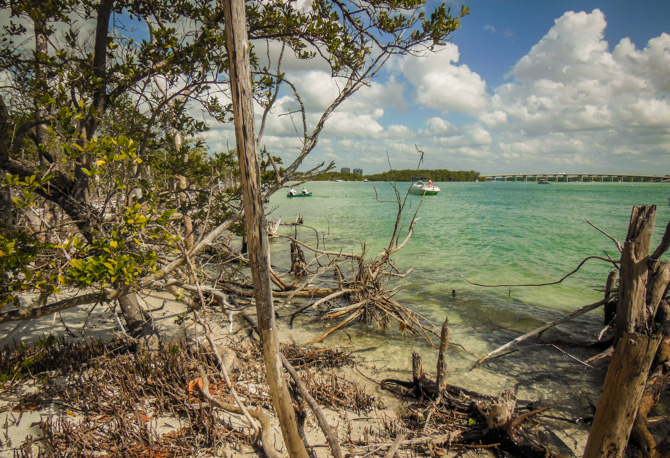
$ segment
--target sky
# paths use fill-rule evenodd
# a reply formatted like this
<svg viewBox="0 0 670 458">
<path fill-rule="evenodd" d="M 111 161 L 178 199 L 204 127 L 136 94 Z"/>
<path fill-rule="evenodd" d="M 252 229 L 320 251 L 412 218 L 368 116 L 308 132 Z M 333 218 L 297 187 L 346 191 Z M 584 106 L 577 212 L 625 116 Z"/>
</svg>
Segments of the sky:
<svg viewBox="0 0 670 458">
<path fill-rule="evenodd" d="M 468 3 L 470 13 L 441 52 L 420 57 L 392 58 L 374 81 L 338 108 L 328 121 L 317 146 L 299 170 L 306 170 L 321 162 L 335 161 L 337 171 L 343 167 L 362 168 L 365 174 L 408 168 L 474 170 L 484 174 L 507 173 L 611 173 L 670 174 L 670 3 L 666 0 L 646 0 L 642 2 L 615 0 L 557 1 L 551 0 L 474 0 Z M 301 93 L 311 124 L 337 94 L 337 82 L 331 79 L 327 68 L 318 61 L 299 61 L 288 58 L 282 68 Z M 296 132 L 300 120 L 287 114 L 296 105 L 287 95 L 280 97 L 269 118 L 261 143 L 288 163 L 298 154 L 300 139 Z M 232 125 L 213 125 L 205 139 L 214 150 L 235 144 Z M 452 11 L 459 11 L 461 2 L 453 2 Z M 424 152 L 421 165 L 417 149 Z"/>
</svg>

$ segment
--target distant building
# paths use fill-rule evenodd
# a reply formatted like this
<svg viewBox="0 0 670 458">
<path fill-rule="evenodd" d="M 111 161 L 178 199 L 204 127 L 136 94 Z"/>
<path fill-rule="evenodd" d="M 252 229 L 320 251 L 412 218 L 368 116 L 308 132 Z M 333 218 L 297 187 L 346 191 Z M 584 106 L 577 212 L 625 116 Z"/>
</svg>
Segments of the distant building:
<svg viewBox="0 0 670 458">
<path fill-rule="evenodd" d="M 349 167 L 344 167 L 341 169 L 341 173 L 351 173 L 351 171 Z"/>
<path fill-rule="evenodd" d="M 359 168 L 354 168 L 353 170 L 353 174 L 357 174 L 362 176 L 363 174 L 363 170 Z"/>
</svg>

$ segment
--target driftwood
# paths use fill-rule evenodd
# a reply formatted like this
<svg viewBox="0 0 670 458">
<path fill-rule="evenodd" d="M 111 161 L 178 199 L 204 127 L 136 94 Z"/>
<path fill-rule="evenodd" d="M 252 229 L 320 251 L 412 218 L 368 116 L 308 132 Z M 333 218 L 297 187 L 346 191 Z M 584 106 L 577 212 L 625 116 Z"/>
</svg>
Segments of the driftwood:
<svg viewBox="0 0 670 458">
<path fill-rule="evenodd" d="M 309 274 L 309 272 L 307 269 L 307 264 L 302 250 L 298 244 L 294 241 L 292 241 L 290 246 L 291 256 L 291 266 L 290 273 L 292 273 L 299 278 Z"/>
<path fill-rule="evenodd" d="M 301 247 L 319 255 L 328 256 L 332 263 L 339 259 L 351 260 L 355 267 L 353 278 L 348 281 L 342 278 L 340 269 L 336 270 L 340 276 L 338 288 L 306 289 L 296 296 L 319 298 L 316 302 L 309 304 L 295 312 L 294 315 L 332 300 L 338 297 L 346 298 L 350 303 L 330 310 L 318 319 L 323 320 L 338 320 L 337 324 L 307 345 L 319 342 L 328 336 L 358 320 L 373 324 L 384 329 L 393 321 L 397 322 L 400 329 L 420 336 L 429 343 L 434 344 L 431 336 L 436 336 L 433 326 L 418 314 L 403 306 L 393 298 L 395 291 L 388 288 L 389 278 L 406 276 L 411 270 L 402 274 L 398 272 L 390 257 L 404 247 L 414 233 L 414 226 L 418 220 L 415 213 L 403 241 L 398 238 L 401 231 L 400 221 L 403 206 L 398 202 L 399 208 L 396 224 L 388 247 L 374 259 L 368 263 L 363 255 L 318 249 L 292 237 L 280 236 L 291 240 L 292 259 L 295 270 L 295 254 Z M 275 297 L 281 297 L 278 293 Z"/>
<path fill-rule="evenodd" d="M 446 362 L 444 356 L 448 343 L 448 319 L 442 329 L 440 352 L 438 363 L 439 384 L 428 378 L 424 371 L 421 356 L 415 352 L 412 356 L 412 381 L 386 379 L 381 382 L 382 389 L 387 389 L 407 394 L 420 400 L 400 416 L 407 419 L 407 426 L 415 425 L 424 433 L 429 426 L 440 431 L 449 431 L 448 447 L 455 449 L 472 446 L 488 448 L 494 447 L 517 456 L 530 457 L 558 456 L 534 439 L 534 433 L 526 433 L 521 426 L 528 419 L 552 407 L 547 407 L 522 414 L 517 414 L 517 400 L 513 391 L 505 390 L 497 398 L 446 384 Z M 433 400 L 426 409 L 426 400 Z M 455 422 L 452 426 L 441 422 Z M 458 423 L 458 418 L 462 419 L 463 423 Z M 473 423 L 472 419 L 481 419 Z M 401 447 L 406 442 L 400 441 Z"/>
<path fill-rule="evenodd" d="M 534 433 L 525 431 L 521 425 L 528 419 L 552 407 L 550 406 L 530 411 L 524 414 L 517 414 L 516 397 L 511 390 L 503 391 L 498 398 L 449 385 L 437 395 L 436 383 L 425 376 L 419 354 L 413 354 L 414 380 L 406 381 L 387 379 L 382 381 L 382 388 L 402 387 L 414 398 L 418 392 L 426 399 L 438 399 L 426 409 L 424 401 L 420 401 L 412 408 L 408 409 L 410 413 L 405 416 L 409 421 L 407 427 L 417 422 L 422 431 L 429 425 L 420 423 L 432 420 L 432 429 L 445 428 L 454 432 L 449 441 L 449 447 L 457 450 L 461 447 L 473 445 L 486 448 L 494 447 L 516 456 L 529 457 L 545 457 L 559 456 L 535 440 Z M 458 425 L 457 429 L 450 429 L 449 425 L 439 424 L 440 419 L 452 419 L 460 416 L 466 419 L 466 423 Z M 430 411 L 427 415 L 420 412 L 425 409 Z M 434 411 L 442 411 L 441 415 L 431 413 Z M 473 425 L 471 419 L 479 419 Z M 569 448 L 562 444 L 565 449 Z"/>
</svg>

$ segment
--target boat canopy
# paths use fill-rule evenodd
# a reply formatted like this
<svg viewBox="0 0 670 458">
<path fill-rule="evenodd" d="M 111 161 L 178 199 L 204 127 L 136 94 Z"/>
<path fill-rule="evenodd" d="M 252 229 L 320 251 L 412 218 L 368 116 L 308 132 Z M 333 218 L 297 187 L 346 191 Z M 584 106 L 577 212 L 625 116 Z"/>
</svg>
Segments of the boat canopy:
<svg viewBox="0 0 670 458">
<path fill-rule="evenodd" d="M 420 180 L 427 180 L 427 177 L 423 176 L 417 176 L 415 177 L 410 177 L 411 181 Z"/>
</svg>

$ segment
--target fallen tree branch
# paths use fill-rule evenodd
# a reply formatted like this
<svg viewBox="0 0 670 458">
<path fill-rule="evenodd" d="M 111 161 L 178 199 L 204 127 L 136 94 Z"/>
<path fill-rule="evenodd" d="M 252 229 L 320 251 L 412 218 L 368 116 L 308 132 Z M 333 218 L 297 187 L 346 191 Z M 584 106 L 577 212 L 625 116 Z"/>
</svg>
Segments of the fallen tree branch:
<svg viewBox="0 0 670 458">
<path fill-rule="evenodd" d="M 350 323 L 363 314 L 363 309 L 359 309 L 346 319 L 328 331 L 305 345 L 306 346 L 312 345 L 321 341 L 334 332 L 344 327 Z"/>
<path fill-rule="evenodd" d="M 476 362 L 470 370 L 475 369 L 485 361 L 495 355 L 521 342 L 539 334 L 550 328 L 584 314 L 601 306 L 614 300 L 615 300 L 615 296 L 610 296 L 610 297 L 595 303 L 584 306 L 565 316 L 559 319 L 546 324 L 515 339 L 489 353 L 484 357 Z"/>
<path fill-rule="evenodd" d="M 81 305 L 99 302 L 105 302 L 117 299 L 122 293 L 118 290 L 114 290 L 108 291 L 104 290 L 101 292 L 90 293 L 62 300 L 39 307 L 21 308 L 4 312 L 0 314 L 0 324 L 8 322 L 29 320 L 38 318 Z"/>
<path fill-rule="evenodd" d="M 568 273 L 558 280 L 550 282 L 543 283 L 529 284 L 483 284 L 472 281 L 467 278 L 463 275 L 459 274 L 465 281 L 476 286 L 493 288 L 496 287 L 529 287 L 546 286 L 558 284 L 562 282 L 566 279 L 574 274 L 589 260 L 594 259 L 600 260 L 617 265 L 619 261 L 609 258 L 605 258 L 600 256 L 588 256 L 580 262 L 578 266 L 572 271 Z"/>
</svg>

